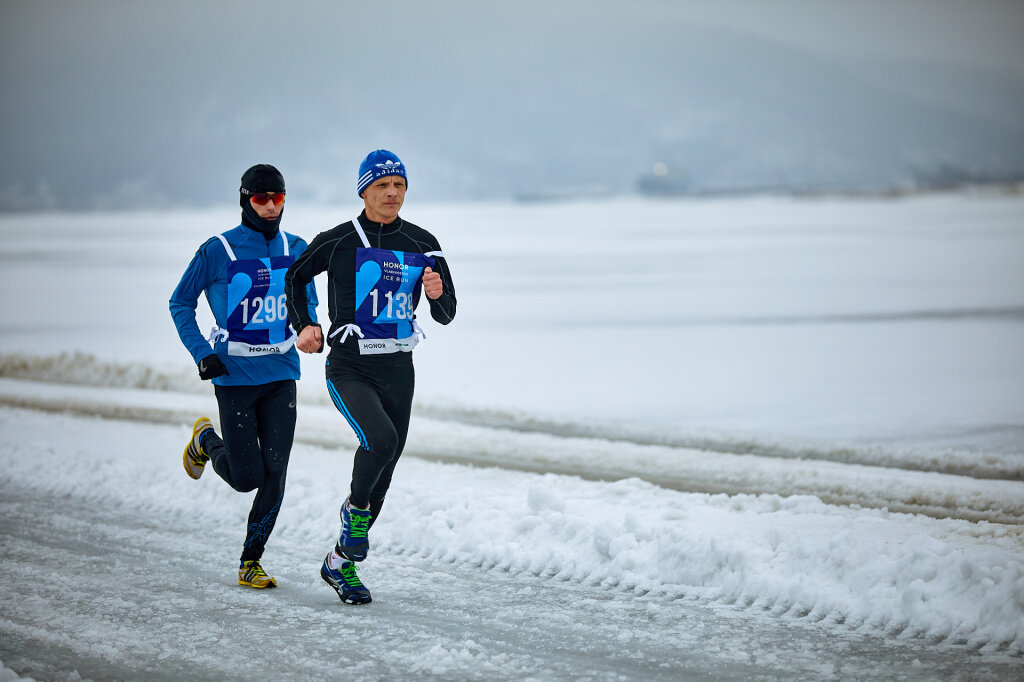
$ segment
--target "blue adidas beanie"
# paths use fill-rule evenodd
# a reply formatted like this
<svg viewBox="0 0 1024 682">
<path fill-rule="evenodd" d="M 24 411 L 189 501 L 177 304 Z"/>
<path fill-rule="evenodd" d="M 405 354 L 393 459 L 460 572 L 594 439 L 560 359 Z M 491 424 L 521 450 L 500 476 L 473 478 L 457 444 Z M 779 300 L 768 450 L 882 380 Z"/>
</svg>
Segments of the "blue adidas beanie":
<svg viewBox="0 0 1024 682">
<path fill-rule="evenodd" d="M 364 189 L 378 179 L 388 175 L 399 175 L 405 179 L 408 185 L 408 179 L 405 166 L 395 154 L 387 150 L 378 149 L 369 153 L 361 163 L 359 169 L 359 175 L 357 183 L 357 195 L 361 195 Z"/>
</svg>

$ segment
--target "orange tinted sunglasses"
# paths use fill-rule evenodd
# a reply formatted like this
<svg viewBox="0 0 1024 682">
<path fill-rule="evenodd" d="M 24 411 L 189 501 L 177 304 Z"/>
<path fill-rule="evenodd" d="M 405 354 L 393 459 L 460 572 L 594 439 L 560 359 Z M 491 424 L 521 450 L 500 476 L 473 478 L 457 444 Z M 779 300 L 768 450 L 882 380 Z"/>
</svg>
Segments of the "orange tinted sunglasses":
<svg viewBox="0 0 1024 682">
<path fill-rule="evenodd" d="M 273 201 L 274 205 L 281 205 L 285 199 L 285 192 L 269 193 L 261 192 L 257 193 L 253 193 L 245 189 L 241 189 L 242 193 L 249 195 L 252 202 L 259 205 L 266 205 L 268 202 Z"/>
</svg>

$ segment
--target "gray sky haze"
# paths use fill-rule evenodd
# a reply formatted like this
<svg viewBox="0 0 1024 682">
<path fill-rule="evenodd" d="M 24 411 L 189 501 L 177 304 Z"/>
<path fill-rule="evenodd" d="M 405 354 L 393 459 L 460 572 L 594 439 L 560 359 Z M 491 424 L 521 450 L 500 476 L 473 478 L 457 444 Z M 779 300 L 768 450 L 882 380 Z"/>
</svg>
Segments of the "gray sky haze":
<svg viewBox="0 0 1024 682">
<path fill-rule="evenodd" d="M 983 177 L 1024 174 L 1024 3 L 997 0 L 963 3 L 950 0 L 673 2 L 666 0 L 501 3 L 448 0 L 436 2 L 134 2 L 127 0 L 0 0 L 0 210 L 128 207 L 218 203 L 231 196 L 243 169 L 256 162 L 274 163 L 285 173 L 291 195 L 322 202 L 351 201 L 357 164 L 369 150 L 382 146 L 398 153 L 410 168 L 410 190 L 423 198 L 463 199 L 633 192 L 650 178 L 652 167 L 667 168 L 674 188 L 696 191 L 886 186 L 946 172 Z"/>
</svg>

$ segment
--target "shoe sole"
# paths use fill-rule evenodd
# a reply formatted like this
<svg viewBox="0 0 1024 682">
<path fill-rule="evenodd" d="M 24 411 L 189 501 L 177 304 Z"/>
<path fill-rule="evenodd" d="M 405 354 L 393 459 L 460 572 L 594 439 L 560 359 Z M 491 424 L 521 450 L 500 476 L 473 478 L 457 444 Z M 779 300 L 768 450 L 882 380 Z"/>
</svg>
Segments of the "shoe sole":
<svg viewBox="0 0 1024 682">
<path fill-rule="evenodd" d="M 241 580 L 238 581 L 238 585 L 243 586 L 247 586 L 256 589 L 268 589 L 277 587 L 276 579 L 271 579 L 267 584 L 263 585 L 259 585 Z"/>
<path fill-rule="evenodd" d="M 183 452 L 183 466 L 188 476 L 194 480 L 199 480 L 205 470 L 205 462 L 200 465 L 193 462 L 189 452 L 195 439 L 196 433 L 196 428 L 200 422 L 205 421 L 207 418 L 200 418 L 194 426 L 192 438 L 186 446 Z"/>
<path fill-rule="evenodd" d="M 205 468 L 205 464 L 201 466 L 192 464 L 199 473 L 194 473 L 190 465 L 189 446 L 187 446 L 183 454 L 183 466 L 187 475 L 194 480 L 199 480 Z"/>
<path fill-rule="evenodd" d="M 339 545 L 336 544 L 335 551 L 340 557 L 346 560 L 354 562 L 360 562 L 366 559 L 368 552 L 368 545 L 360 547 L 360 550 L 347 550 Z"/>
</svg>

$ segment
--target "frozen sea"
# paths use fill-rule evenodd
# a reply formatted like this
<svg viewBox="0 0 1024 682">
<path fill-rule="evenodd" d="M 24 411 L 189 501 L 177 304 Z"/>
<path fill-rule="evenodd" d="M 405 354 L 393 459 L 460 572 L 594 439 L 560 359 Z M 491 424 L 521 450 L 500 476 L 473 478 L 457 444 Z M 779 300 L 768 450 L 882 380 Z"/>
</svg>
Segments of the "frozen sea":
<svg viewBox="0 0 1024 682">
<path fill-rule="evenodd" d="M 446 328 L 420 317 L 428 338 L 416 349 L 417 395 L 409 443 L 361 574 L 375 597 L 370 606 L 347 607 L 319 580 L 319 563 L 332 545 L 356 441 L 325 395 L 322 356 L 304 356 L 297 437 L 283 510 L 262 562 L 281 586 L 261 593 L 235 585 L 235 569 L 251 496 L 235 493 L 212 473 L 195 483 L 182 472 L 180 455 L 198 415 L 216 416 L 216 403 L 176 336 L 166 301 L 199 243 L 237 224 L 237 209 L 151 213 L 1 215 L 0 220 L 0 571 L 0 680 L 434 679 L 439 680 L 815 679 L 1000 680 L 1024 678 L 1024 195 L 965 192 L 893 198 L 765 197 L 654 200 L 630 198 L 553 203 L 406 204 L 402 215 L 436 234 L 451 265 L 459 300 L 458 318 Z M 306 206 L 291 202 L 283 227 L 306 238 L 356 215 L 359 206 Z M 212 327 L 212 315 L 201 309 L 200 328 Z"/>
</svg>

